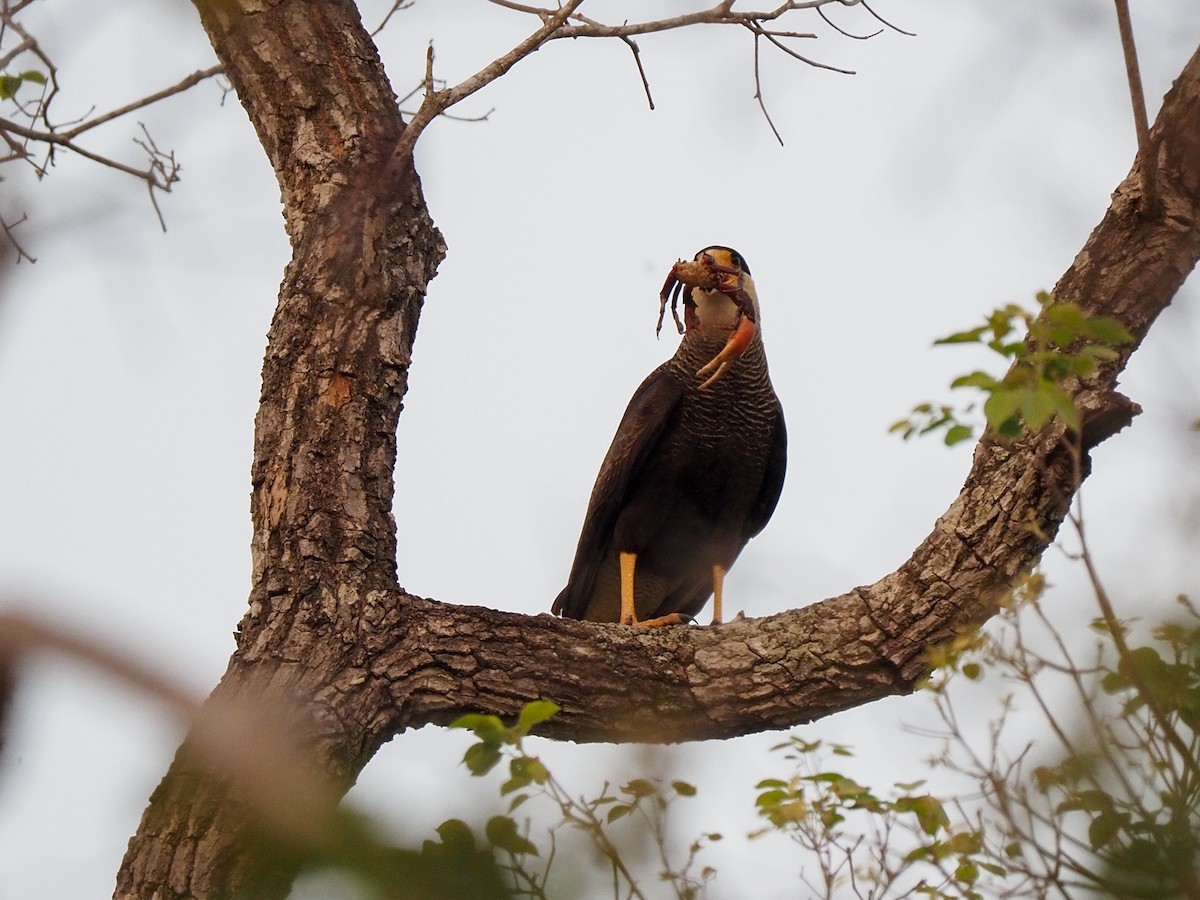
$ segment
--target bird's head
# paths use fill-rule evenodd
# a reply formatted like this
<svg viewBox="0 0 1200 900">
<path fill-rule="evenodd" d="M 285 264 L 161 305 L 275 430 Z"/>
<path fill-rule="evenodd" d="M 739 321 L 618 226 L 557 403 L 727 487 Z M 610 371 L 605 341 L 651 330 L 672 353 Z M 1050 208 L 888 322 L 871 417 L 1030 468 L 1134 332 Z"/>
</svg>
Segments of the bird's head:
<svg viewBox="0 0 1200 900">
<path fill-rule="evenodd" d="M 757 327 L 759 320 L 759 305 L 755 287 L 748 264 L 739 252 L 729 247 L 714 245 L 703 249 L 695 255 L 693 262 L 701 264 L 715 275 L 715 285 L 693 285 L 685 298 L 685 320 L 690 328 L 697 324 L 709 337 L 732 331 L 744 315 Z"/>
<path fill-rule="evenodd" d="M 699 386 L 705 389 L 718 379 L 731 362 L 747 351 L 758 332 L 759 308 L 757 294 L 748 266 L 740 253 L 728 247 L 713 244 L 698 252 L 691 262 L 678 261 L 672 268 L 660 294 L 659 330 L 669 301 L 673 317 L 685 340 L 709 342 L 724 336 L 727 340 L 719 353 L 697 372 L 698 376 L 710 376 Z M 676 305 L 682 294 L 684 301 L 684 318 L 680 320 Z"/>
</svg>

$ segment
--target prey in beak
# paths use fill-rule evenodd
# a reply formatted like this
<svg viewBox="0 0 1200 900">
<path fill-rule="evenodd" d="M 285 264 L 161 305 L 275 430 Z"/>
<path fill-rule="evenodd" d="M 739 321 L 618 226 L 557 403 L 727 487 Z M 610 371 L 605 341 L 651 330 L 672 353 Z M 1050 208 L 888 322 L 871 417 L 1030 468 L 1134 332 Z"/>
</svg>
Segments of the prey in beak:
<svg viewBox="0 0 1200 900">
<path fill-rule="evenodd" d="M 737 265 L 733 253 L 722 248 L 710 248 L 701 252 L 691 261 L 678 260 L 671 269 L 660 293 L 660 311 L 655 334 L 660 333 L 668 301 L 679 334 L 704 329 L 696 312 L 695 291 L 715 292 L 726 296 L 736 306 L 736 313 L 727 342 L 717 355 L 697 371 L 697 377 L 709 377 L 698 387 L 706 389 L 719 379 L 732 361 L 745 352 L 757 331 L 754 300 L 745 287 L 745 271 Z M 718 261 L 709 250 L 715 250 L 730 258 L 728 263 Z M 684 302 L 684 317 L 681 321 L 678 311 L 678 301 L 682 295 Z"/>
</svg>

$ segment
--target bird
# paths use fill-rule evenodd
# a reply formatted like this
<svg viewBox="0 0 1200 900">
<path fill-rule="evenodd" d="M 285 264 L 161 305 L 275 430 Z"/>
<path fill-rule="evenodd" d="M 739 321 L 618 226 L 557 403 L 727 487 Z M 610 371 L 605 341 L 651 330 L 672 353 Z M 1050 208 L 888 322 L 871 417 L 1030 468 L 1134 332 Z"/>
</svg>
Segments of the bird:
<svg viewBox="0 0 1200 900">
<path fill-rule="evenodd" d="M 765 527 L 779 500 L 786 472 L 787 436 L 783 411 L 770 379 L 761 333 L 757 291 L 743 255 L 731 248 L 714 244 L 698 252 L 690 263 L 676 262 L 662 291 L 659 326 L 673 287 L 672 312 L 682 337 L 675 354 L 646 377 L 630 400 L 596 479 L 566 586 L 551 605 L 552 612 L 567 618 L 653 627 L 690 623 L 713 596 L 713 625 L 722 623 L 723 579 L 747 543 Z M 675 302 L 683 293 L 684 321 L 680 323 Z"/>
</svg>

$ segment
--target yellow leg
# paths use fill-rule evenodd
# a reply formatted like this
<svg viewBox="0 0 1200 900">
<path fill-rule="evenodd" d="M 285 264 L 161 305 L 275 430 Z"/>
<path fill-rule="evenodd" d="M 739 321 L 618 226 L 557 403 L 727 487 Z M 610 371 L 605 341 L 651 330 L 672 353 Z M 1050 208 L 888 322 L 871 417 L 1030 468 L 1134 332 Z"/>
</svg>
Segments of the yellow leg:
<svg viewBox="0 0 1200 900">
<path fill-rule="evenodd" d="M 722 624 L 722 605 L 723 581 L 727 570 L 719 564 L 714 564 L 712 568 L 713 597 L 714 613 L 712 625 Z"/>
<path fill-rule="evenodd" d="M 677 624 L 686 624 L 687 619 L 678 613 L 671 613 L 665 616 L 641 621 L 637 620 L 634 599 L 634 573 L 637 555 L 636 553 L 622 551 L 619 555 L 621 582 L 621 604 L 620 623 L 648 627 L 658 627 Z"/>
<path fill-rule="evenodd" d="M 619 620 L 621 624 L 637 624 L 634 600 L 634 572 L 637 554 L 630 552 L 620 552 L 619 557 L 621 581 L 621 611 Z"/>
</svg>

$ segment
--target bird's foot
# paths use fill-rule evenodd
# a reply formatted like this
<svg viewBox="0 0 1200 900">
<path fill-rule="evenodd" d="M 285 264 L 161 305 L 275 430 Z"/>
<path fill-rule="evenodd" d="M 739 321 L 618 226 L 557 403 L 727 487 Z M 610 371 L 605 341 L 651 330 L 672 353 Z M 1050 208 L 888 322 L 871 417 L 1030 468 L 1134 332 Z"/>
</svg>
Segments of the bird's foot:
<svg viewBox="0 0 1200 900">
<path fill-rule="evenodd" d="M 637 620 L 635 617 L 628 620 L 623 619 L 621 624 L 629 624 L 640 627 L 647 628 L 655 628 L 674 625 L 685 625 L 689 624 L 693 621 L 692 617 L 676 612 L 667 615 L 644 620 Z"/>
</svg>

